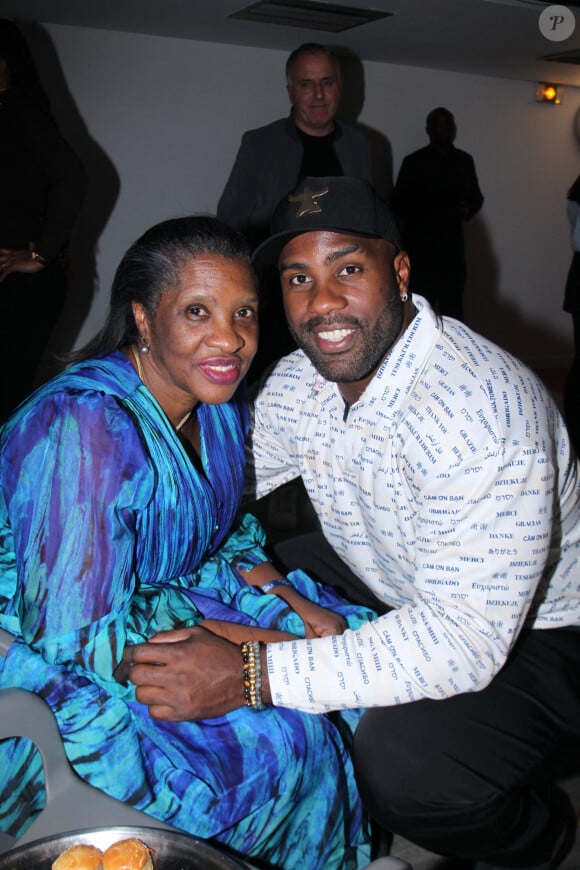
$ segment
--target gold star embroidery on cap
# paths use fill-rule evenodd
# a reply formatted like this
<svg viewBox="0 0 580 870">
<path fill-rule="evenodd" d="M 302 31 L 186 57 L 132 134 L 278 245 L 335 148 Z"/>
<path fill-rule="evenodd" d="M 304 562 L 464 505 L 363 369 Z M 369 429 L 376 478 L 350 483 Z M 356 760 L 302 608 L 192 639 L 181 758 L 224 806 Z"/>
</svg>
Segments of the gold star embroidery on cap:
<svg viewBox="0 0 580 870">
<path fill-rule="evenodd" d="M 296 202 L 300 204 L 295 216 L 299 218 L 309 214 L 314 214 L 321 213 L 322 209 L 318 202 L 318 198 L 328 193 L 329 189 L 328 186 L 318 191 L 314 191 L 309 187 L 304 188 L 302 192 L 297 195 L 290 194 L 288 197 L 289 202 Z"/>
</svg>

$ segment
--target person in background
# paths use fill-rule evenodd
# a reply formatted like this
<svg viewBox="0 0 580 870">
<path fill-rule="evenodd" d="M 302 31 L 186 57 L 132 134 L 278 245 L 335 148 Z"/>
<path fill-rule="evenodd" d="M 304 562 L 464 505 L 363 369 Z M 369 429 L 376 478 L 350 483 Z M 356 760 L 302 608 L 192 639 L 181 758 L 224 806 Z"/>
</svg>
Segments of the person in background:
<svg viewBox="0 0 580 870">
<path fill-rule="evenodd" d="M 361 805 L 346 744 L 361 712 L 333 719 L 284 710 L 256 714 L 257 697 L 247 682 L 256 672 L 255 645 L 260 641 L 341 633 L 349 622 L 354 627 L 373 616 L 367 609 L 346 603 L 299 571 L 286 578 L 266 560 L 263 531 L 252 516 L 239 513 L 244 467 L 244 437 L 249 421 L 244 395 L 245 380 L 258 340 L 258 300 L 255 276 L 243 237 L 214 218 L 192 217 L 163 222 L 146 232 L 125 254 L 115 275 L 106 325 L 70 367 L 35 391 L 9 418 L 0 435 L 0 627 L 15 637 L 5 658 L 0 658 L 0 687 L 22 687 L 43 696 L 56 715 L 68 757 L 78 774 L 105 792 L 195 836 L 215 841 L 263 868 L 356 868 L 365 851 Z M 247 648 L 238 668 L 240 709 L 201 723 L 168 723 L 165 708 L 150 711 L 138 701 L 122 662 L 124 649 L 163 630 L 196 624 Z M 0 820 L 15 835 L 32 816 L 25 794 L 42 795 L 39 758 L 30 759 L 28 741 L 0 743 Z M 220 672 L 211 668 L 215 684 L 208 689 L 211 696 L 220 684 Z"/>
<path fill-rule="evenodd" d="M 345 175 L 371 179 L 372 166 L 370 145 L 362 131 L 355 126 L 337 121 L 336 117 L 341 97 L 341 73 L 339 61 L 330 48 L 316 43 L 306 43 L 295 49 L 287 59 L 285 70 L 287 91 L 291 106 L 290 115 L 259 128 L 244 132 L 236 159 L 217 207 L 217 217 L 245 233 L 252 245 L 257 245 L 268 236 L 272 214 L 280 199 L 291 190 L 306 176 L 329 175 Z"/>
<path fill-rule="evenodd" d="M 493 867 L 555 870 L 570 850 L 578 827 L 575 809 L 555 779 L 580 737 L 580 467 L 558 408 L 544 385 L 523 363 L 454 319 L 438 316 L 423 297 L 409 294 L 410 259 L 401 249 L 393 215 L 368 184 L 353 178 L 308 179 L 275 210 L 270 237 L 253 253 L 256 264 L 278 264 L 288 322 L 300 348 L 279 362 L 256 398 L 251 441 L 251 488 L 261 495 L 301 475 L 323 530 L 286 543 L 284 571 L 291 561 L 348 589 L 350 573 L 383 605 L 380 617 L 339 635 L 260 644 L 262 702 L 270 709 L 290 708 L 320 715 L 332 710 L 367 708 L 354 733 L 353 756 L 356 777 L 366 809 L 380 825 L 440 855 L 477 863 L 477 870 Z M 239 649 L 197 626 L 181 632 L 160 633 L 155 642 L 126 650 L 138 697 L 173 720 L 198 719 L 239 708 Z"/>
<path fill-rule="evenodd" d="M 567 202 L 567 214 L 569 219 L 571 244 L 574 251 L 566 282 L 563 309 L 571 315 L 573 325 L 574 355 L 564 388 L 564 414 L 572 442 L 578 455 L 580 455 L 580 359 L 579 355 L 580 347 L 580 174 L 568 191 Z"/>
<path fill-rule="evenodd" d="M 423 295 L 438 313 L 463 320 L 463 295 L 466 276 L 463 224 L 480 211 L 483 201 L 473 159 L 470 155 L 454 146 L 457 131 L 454 117 L 448 109 L 438 106 L 427 115 L 426 124 L 429 145 L 407 156 L 403 160 L 392 195 L 391 206 L 400 223 L 404 245 L 412 264 L 410 291 Z"/>
<path fill-rule="evenodd" d="M 357 176 L 371 181 L 372 163 L 370 144 L 360 129 L 336 119 L 341 97 L 341 73 L 339 61 L 330 48 L 316 43 L 306 43 L 293 50 L 286 63 L 286 85 L 291 107 L 290 115 L 259 128 L 244 132 L 236 159 L 217 207 L 217 216 L 246 235 L 254 247 L 267 237 L 273 212 L 280 199 L 297 185 L 304 176 L 335 175 Z M 294 344 L 288 332 L 282 306 L 277 275 L 272 269 L 264 275 L 261 282 L 266 290 L 261 308 L 260 344 L 250 375 L 252 380 L 258 378 L 272 362 L 293 348 Z"/>
<path fill-rule="evenodd" d="M 24 37 L 17 25 L 10 20 L 0 19 L 0 295 L 2 302 L 2 317 L 0 321 L 0 422 L 33 389 L 37 370 L 50 336 L 63 308 L 67 291 L 66 249 L 73 226 L 82 204 L 86 185 L 85 171 L 77 156 L 59 132 L 50 112 L 49 104 Z"/>
</svg>

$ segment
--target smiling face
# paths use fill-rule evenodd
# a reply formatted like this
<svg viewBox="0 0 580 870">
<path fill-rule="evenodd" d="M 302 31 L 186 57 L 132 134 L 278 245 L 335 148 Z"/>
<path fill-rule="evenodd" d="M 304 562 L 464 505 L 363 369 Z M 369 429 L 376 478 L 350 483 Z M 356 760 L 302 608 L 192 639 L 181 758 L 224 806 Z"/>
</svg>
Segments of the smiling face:
<svg viewBox="0 0 580 870">
<path fill-rule="evenodd" d="M 257 348 L 258 332 L 258 299 L 253 272 L 247 263 L 239 259 L 230 259 L 214 254 L 202 254 L 184 260 L 177 284 L 162 291 L 156 313 L 150 317 L 140 303 L 133 303 L 134 316 L 141 338 L 149 347 L 149 353 L 140 355 L 144 382 L 156 398 L 174 425 L 197 403 L 219 404 L 229 400 L 247 372 Z"/>
<path fill-rule="evenodd" d="M 291 103 L 294 109 L 294 119 L 297 126 L 304 132 L 313 136 L 322 136 L 332 132 L 334 128 L 334 119 L 339 105 L 341 93 L 339 69 L 337 63 L 330 57 L 320 52 L 298 56 L 290 69 L 287 89 Z"/>
<path fill-rule="evenodd" d="M 340 384 L 341 393 L 350 404 L 356 401 L 399 336 L 410 319 L 410 309 L 401 302 L 400 293 L 408 289 L 409 265 L 406 254 L 400 253 L 394 257 L 394 247 L 386 241 L 320 231 L 305 233 L 290 240 L 283 249 L 279 261 L 284 303 L 290 329 L 297 343 L 324 377 Z"/>
</svg>

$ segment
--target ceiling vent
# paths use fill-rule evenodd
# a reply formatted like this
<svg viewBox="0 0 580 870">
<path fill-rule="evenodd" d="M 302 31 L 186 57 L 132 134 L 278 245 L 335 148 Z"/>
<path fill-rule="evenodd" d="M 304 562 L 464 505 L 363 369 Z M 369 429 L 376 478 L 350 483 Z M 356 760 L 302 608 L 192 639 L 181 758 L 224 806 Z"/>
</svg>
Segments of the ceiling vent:
<svg viewBox="0 0 580 870">
<path fill-rule="evenodd" d="M 263 0 L 229 16 L 234 19 L 296 27 L 301 27 L 325 32 L 338 33 L 393 15 L 389 12 L 380 12 L 351 7 L 304 0 Z"/>
</svg>

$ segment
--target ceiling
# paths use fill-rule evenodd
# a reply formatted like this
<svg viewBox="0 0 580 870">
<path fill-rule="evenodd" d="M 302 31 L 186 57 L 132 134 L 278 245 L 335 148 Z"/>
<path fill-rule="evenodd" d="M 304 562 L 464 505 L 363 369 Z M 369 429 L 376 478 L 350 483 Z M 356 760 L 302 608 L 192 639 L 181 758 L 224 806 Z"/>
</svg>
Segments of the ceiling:
<svg viewBox="0 0 580 870">
<path fill-rule="evenodd" d="M 78 26 L 277 49 L 289 52 L 302 42 L 313 41 L 339 46 L 366 60 L 535 81 L 543 81 L 580 86 L 580 3 L 567 3 L 565 9 L 575 17 L 576 27 L 571 36 L 558 42 L 548 38 L 540 32 L 539 15 L 552 4 L 535 0 L 333 0 L 331 6 L 344 6 L 393 13 L 389 16 L 336 34 L 304 27 L 239 20 L 228 17 L 253 4 L 257 0 L 0 0 L 1 15 L 19 20 Z M 566 52 L 575 55 L 574 62 L 553 62 L 538 58 Z"/>
</svg>

